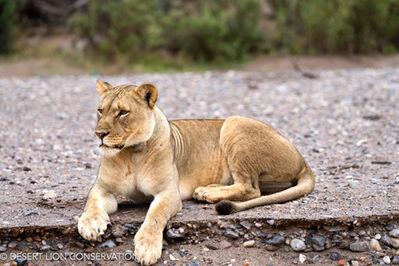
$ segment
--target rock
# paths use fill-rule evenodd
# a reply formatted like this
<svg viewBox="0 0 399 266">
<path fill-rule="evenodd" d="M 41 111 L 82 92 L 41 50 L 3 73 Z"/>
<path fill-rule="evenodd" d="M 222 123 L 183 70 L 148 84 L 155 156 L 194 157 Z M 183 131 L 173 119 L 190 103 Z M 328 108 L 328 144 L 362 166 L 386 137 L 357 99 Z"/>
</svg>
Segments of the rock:
<svg viewBox="0 0 399 266">
<path fill-rule="evenodd" d="M 224 234 L 225 237 L 232 239 L 237 239 L 239 238 L 239 234 L 237 232 L 230 230 L 226 230 Z"/>
<path fill-rule="evenodd" d="M 215 245 L 211 243 L 209 243 L 205 245 L 208 249 L 213 250 L 218 250 L 219 248 Z"/>
<path fill-rule="evenodd" d="M 266 250 L 271 251 L 275 251 L 280 248 L 279 246 L 266 244 L 265 247 Z"/>
<path fill-rule="evenodd" d="M 360 265 L 358 261 L 354 260 L 352 260 L 351 263 L 352 266 L 359 266 Z"/>
<path fill-rule="evenodd" d="M 312 237 L 310 241 L 311 241 L 312 246 L 314 250 L 319 251 L 323 251 L 325 248 L 325 237 L 316 235 Z"/>
<path fill-rule="evenodd" d="M 364 252 L 369 250 L 370 248 L 368 242 L 364 241 L 357 241 L 355 242 L 350 244 L 349 248 L 351 251 L 358 252 Z"/>
<path fill-rule="evenodd" d="M 293 250 L 299 252 L 297 251 L 302 251 L 306 249 L 306 245 L 305 244 L 302 240 L 298 239 L 297 240 L 296 238 L 291 240 L 290 245 Z"/>
<path fill-rule="evenodd" d="M 338 262 L 338 265 L 340 266 L 344 266 L 346 262 L 344 259 L 340 259 Z"/>
<path fill-rule="evenodd" d="M 391 245 L 395 248 L 399 248 L 399 239 L 392 238 L 391 241 Z"/>
<path fill-rule="evenodd" d="M 220 243 L 220 248 L 225 249 L 227 249 L 231 247 L 232 245 L 231 243 L 225 240 L 222 240 Z"/>
<path fill-rule="evenodd" d="M 175 239 L 184 238 L 184 235 L 182 234 L 178 231 L 172 229 L 168 229 L 166 235 L 167 237 L 171 239 Z"/>
<path fill-rule="evenodd" d="M 28 210 L 24 210 L 24 216 L 36 215 L 40 214 L 36 211 Z"/>
<path fill-rule="evenodd" d="M 373 237 L 377 240 L 380 240 L 381 239 L 381 235 L 379 234 L 377 234 Z"/>
<path fill-rule="evenodd" d="M 15 248 L 17 245 L 17 243 L 13 241 L 14 242 L 10 242 L 8 245 L 8 248 Z"/>
<path fill-rule="evenodd" d="M 391 230 L 389 233 L 390 236 L 395 238 L 399 238 L 399 228 L 394 228 L 396 229 Z"/>
<path fill-rule="evenodd" d="M 28 265 L 27 262 L 28 261 L 20 258 L 17 258 L 13 261 L 15 262 L 17 266 L 21 266 Z"/>
<path fill-rule="evenodd" d="M 303 254 L 299 254 L 298 260 L 300 264 L 303 264 L 306 260 L 307 259 L 305 255 Z"/>
<path fill-rule="evenodd" d="M 383 260 L 384 263 L 389 265 L 390 263 L 391 265 L 391 260 L 389 256 L 385 256 L 384 255 Z"/>
<path fill-rule="evenodd" d="M 171 253 L 169 256 L 170 260 L 175 261 L 177 260 Z"/>
<path fill-rule="evenodd" d="M 393 264 L 399 264 L 399 256 L 394 256 L 391 262 Z"/>
<path fill-rule="evenodd" d="M 378 240 L 374 239 L 371 239 L 370 242 L 370 249 L 372 250 L 381 251 L 382 249 L 380 245 Z"/>
<path fill-rule="evenodd" d="M 105 247 L 112 248 L 116 247 L 116 244 L 111 240 L 107 240 L 107 241 L 99 245 L 99 247 Z"/>
<path fill-rule="evenodd" d="M 313 263 L 315 263 L 319 261 L 320 259 L 320 255 L 316 254 L 318 255 L 314 255 L 312 259 Z"/>
<path fill-rule="evenodd" d="M 270 239 L 266 240 L 266 243 L 272 245 L 280 245 L 284 244 L 285 240 L 285 237 L 280 235 L 275 235 Z"/>
<path fill-rule="evenodd" d="M 391 246 L 392 244 L 392 240 L 387 234 L 383 234 L 381 238 L 381 243 L 385 244 L 383 245 Z"/>
<path fill-rule="evenodd" d="M 350 245 L 350 244 L 349 240 L 344 239 L 346 240 L 341 241 L 338 246 L 340 249 L 348 249 Z"/>
<path fill-rule="evenodd" d="M 343 258 L 342 255 L 336 252 L 332 252 L 330 255 L 330 259 L 334 261 L 338 261 L 342 259 Z"/>
<path fill-rule="evenodd" d="M 4 252 L 7 251 L 7 248 L 3 246 L 0 246 L 0 252 Z"/>
<path fill-rule="evenodd" d="M 250 230 L 252 226 L 251 223 L 250 223 L 247 221 L 243 221 L 239 223 L 241 226 L 248 230 Z"/>
<path fill-rule="evenodd" d="M 63 246 L 64 247 L 62 243 L 58 243 L 57 246 L 57 248 L 61 250 L 62 248 L 63 250 Z"/>
<path fill-rule="evenodd" d="M 244 248 L 245 247 L 253 247 L 255 244 L 255 240 L 250 240 L 243 243 Z"/>
<path fill-rule="evenodd" d="M 275 221 L 272 219 L 268 220 L 267 219 L 267 223 L 272 226 L 273 224 L 274 226 Z"/>
<path fill-rule="evenodd" d="M 45 245 L 41 246 L 40 250 L 42 251 L 46 251 L 50 250 L 51 247 L 48 245 Z"/>
</svg>

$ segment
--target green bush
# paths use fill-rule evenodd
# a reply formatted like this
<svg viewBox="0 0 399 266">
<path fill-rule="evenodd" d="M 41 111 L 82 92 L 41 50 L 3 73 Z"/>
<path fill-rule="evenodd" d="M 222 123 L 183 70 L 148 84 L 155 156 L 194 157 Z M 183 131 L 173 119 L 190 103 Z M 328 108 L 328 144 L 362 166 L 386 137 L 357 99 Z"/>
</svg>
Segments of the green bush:
<svg viewBox="0 0 399 266">
<path fill-rule="evenodd" d="M 162 1 L 150 0 L 145 1 L 139 0 L 91 0 L 86 12 L 74 16 L 71 20 L 74 30 L 79 36 L 88 39 L 92 50 L 102 52 L 110 58 L 120 55 L 125 55 L 134 58 L 148 52 L 158 51 L 162 49 L 171 53 L 180 53 L 199 61 L 228 60 L 241 60 L 249 51 L 259 49 L 263 37 L 258 28 L 260 17 L 260 0 L 244 0 L 238 1 L 218 0 L 191 1 L 178 7 L 180 1 L 174 0 L 166 0 Z"/>
<path fill-rule="evenodd" d="M 12 51 L 14 39 L 15 27 L 14 23 L 17 16 L 17 8 L 20 1 L 14 0 L 0 0 L 0 54 L 6 54 Z"/>
<path fill-rule="evenodd" d="M 269 0 L 275 15 L 276 30 L 273 34 L 274 47 L 292 53 L 362 53 L 393 52 L 399 50 L 399 1 L 395 0 L 332 0 L 328 1 L 318 0 Z"/>
</svg>

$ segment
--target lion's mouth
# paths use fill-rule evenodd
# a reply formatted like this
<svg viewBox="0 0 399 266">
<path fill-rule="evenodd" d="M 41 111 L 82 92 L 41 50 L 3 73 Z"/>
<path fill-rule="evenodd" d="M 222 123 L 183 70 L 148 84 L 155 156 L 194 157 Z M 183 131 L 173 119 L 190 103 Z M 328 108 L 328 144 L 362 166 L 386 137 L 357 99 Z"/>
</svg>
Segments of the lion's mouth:
<svg viewBox="0 0 399 266">
<path fill-rule="evenodd" d="M 112 147 L 107 145 L 103 143 L 98 147 L 103 148 L 117 149 L 121 149 L 120 150 L 124 148 L 124 145 L 116 145 Z"/>
</svg>

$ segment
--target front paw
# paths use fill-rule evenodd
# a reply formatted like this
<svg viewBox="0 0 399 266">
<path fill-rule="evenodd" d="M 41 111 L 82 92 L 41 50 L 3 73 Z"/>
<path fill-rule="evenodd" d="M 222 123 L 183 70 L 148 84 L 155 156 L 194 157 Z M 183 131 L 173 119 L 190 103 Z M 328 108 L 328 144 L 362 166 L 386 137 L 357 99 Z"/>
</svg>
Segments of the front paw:
<svg viewBox="0 0 399 266">
<path fill-rule="evenodd" d="M 79 219 L 78 224 L 78 230 L 81 236 L 87 240 L 96 240 L 99 236 L 103 235 L 105 230 L 107 229 L 107 225 L 110 224 L 108 214 L 104 210 L 100 209 L 91 209 L 84 212 Z"/>
<path fill-rule="evenodd" d="M 214 203 L 218 201 L 218 199 L 214 197 L 214 193 L 215 194 L 213 190 L 216 188 L 212 187 L 199 187 L 194 191 L 193 196 L 193 198 L 199 201 L 202 201 L 210 203 Z"/>
<path fill-rule="evenodd" d="M 134 239 L 135 247 L 135 257 L 138 262 L 143 265 L 151 265 L 156 263 L 161 256 L 162 250 L 162 233 L 154 233 L 154 230 L 148 230 L 145 228 L 141 228 L 136 234 Z"/>
</svg>

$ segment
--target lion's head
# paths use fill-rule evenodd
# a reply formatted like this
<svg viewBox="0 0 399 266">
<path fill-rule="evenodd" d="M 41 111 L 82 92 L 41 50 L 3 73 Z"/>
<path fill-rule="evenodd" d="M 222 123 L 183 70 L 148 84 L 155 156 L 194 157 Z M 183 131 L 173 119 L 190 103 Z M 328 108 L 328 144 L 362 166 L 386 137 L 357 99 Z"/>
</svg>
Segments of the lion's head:
<svg viewBox="0 0 399 266">
<path fill-rule="evenodd" d="M 125 85 L 114 87 L 108 83 L 98 80 L 96 84 L 97 91 L 101 98 L 101 102 L 98 108 L 98 120 L 95 133 L 101 141 L 100 147 L 103 151 L 105 155 L 113 155 L 125 148 L 134 147 L 150 139 L 153 133 L 155 125 L 155 120 L 153 111 L 157 97 L 157 89 L 151 84 L 143 84 L 139 86 Z"/>
</svg>

